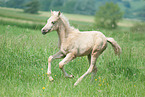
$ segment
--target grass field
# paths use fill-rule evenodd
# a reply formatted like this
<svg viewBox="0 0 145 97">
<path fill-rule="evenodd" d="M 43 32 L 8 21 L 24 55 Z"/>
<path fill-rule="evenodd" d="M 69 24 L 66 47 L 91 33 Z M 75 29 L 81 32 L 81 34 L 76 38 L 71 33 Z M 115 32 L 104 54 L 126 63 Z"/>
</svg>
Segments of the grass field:
<svg viewBox="0 0 145 97">
<path fill-rule="evenodd" d="M 132 33 L 126 28 L 120 27 L 115 30 L 110 30 L 100 29 L 107 37 L 113 37 L 118 43 L 122 48 L 122 54 L 120 58 L 115 55 L 113 49 L 109 44 L 105 52 L 100 56 L 97 62 L 98 71 L 93 83 L 90 82 L 90 75 L 85 78 L 78 86 L 74 87 L 73 85 L 78 78 L 89 69 L 88 62 L 86 57 L 77 58 L 66 65 L 65 66 L 66 71 L 70 74 L 73 74 L 75 77 L 71 79 L 64 78 L 63 74 L 59 68 L 58 64 L 62 59 L 52 61 L 52 75 L 54 79 L 54 82 L 49 82 L 46 72 L 47 72 L 47 60 L 49 56 L 54 54 L 58 51 L 57 44 L 57 40 L 58 40 L 56 32 L 52 32 L 46 35 L 45 36 L 41 34 L 41 29 L 37 28 L 32 29 L 31 25 L 35 24 L 35 19 L 39 21 L 45 22 L 46 17 L 40 15 L 44 14 L 34 15 L 34 19 L 30 14 L 25 14 L 18 10 L 4 9 L 6 13 L 0 13 L 1 20 L 0 27 L 0 88 L 0 97 L 94 97 L 107 96 L 112 97 L 116 96 L 125 97 L 145 97 L 145 55 L 145 33 Z M 81 29 L 82 30 L 91 30 L 91 24 L 81 21 L 78 22 L 71 20 L 72 25 Z M 16 16 L 19 17 L 19 20 L 31 21 L 32 23 L 28 25 L 24 24 L 19 21 L 15 21 L 15 23 L 2 19 L 7 18 L 17 19 Z M 9 17 L 3 14 L 9 13 Z M 12 16 L 11 12 L 16 14 Z M 40 27 L 43 25 L 41 23 Z"/>
</svg>

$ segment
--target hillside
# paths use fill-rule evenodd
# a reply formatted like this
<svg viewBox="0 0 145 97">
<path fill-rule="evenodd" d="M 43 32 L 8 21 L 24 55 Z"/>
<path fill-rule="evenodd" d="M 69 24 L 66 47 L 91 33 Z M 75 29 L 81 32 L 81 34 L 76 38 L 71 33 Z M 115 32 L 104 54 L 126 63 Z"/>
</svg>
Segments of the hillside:
<svg viewBox="0 0 145 97">
<path fill-rule="evenodd" d="M 39 13 L 37 14 L 30 14 L 24 13 L 22 9 L 20 9 L 10 8 L 0 7 L 0 22 L 1 20 L 0 24 L 5 25 L 16 25 L 20 27 L 25 27 L 35 29 L 39 29 L 39 30 L 45 25 L 46 21 L 49 17 L 52 14 L 49 12 L 43 11 L 39 11 Z M 86 26 L 90 28 L 90 30 L 93 30 L 94 28 L 94 16 L 85 15 L 73 14 L 63 13 L 69 20 L 71 25 L 81 30 L 87 30 L 86 27 Z M 128 28 L 133 26 L 136 22 L 131 20 L 124 19 L 122 20 L 118 23 L 119 27 L 120 28 L 124 27 L 124 29 Z"/>
</svg>

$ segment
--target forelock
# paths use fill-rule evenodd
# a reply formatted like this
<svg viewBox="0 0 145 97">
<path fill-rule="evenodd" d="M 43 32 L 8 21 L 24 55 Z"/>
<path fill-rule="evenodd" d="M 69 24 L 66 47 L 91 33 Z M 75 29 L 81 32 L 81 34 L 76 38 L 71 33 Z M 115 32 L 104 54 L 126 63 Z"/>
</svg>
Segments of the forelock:
<svg viewBox="0 0 145 97">
<path fill-rule="evenodd" d="M 59 11 L 58 13 L 58 11 L 53 11 L 53 14 L 51 15 L 58 16 Z"/>
</svg>

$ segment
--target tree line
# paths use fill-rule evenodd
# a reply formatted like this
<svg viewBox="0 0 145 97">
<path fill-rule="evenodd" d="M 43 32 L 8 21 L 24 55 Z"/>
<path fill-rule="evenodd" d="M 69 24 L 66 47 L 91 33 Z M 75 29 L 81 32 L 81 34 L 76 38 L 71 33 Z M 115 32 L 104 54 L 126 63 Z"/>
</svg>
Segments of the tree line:
<svg viewBox="0 0 145 97">
<path fill-rule="evenodd" d="M 89 15 L 95 15 L 96 13 L 96 11 L 98 11 L 100 6 L 104 5 L 107 2 L 112 2 L 116 4 L 118 4 L 122 11 L 124 11 L 124 17 L 127 18 L 138 18 L 144 20 L 145 20 L 145 4 L 143 7 L 144 0 L 0 0 L 0 6 L 8 7 L 19 8 L 23 9 L 26 8 L 27 10 L 28 6 L 24 6 L 28 3 L 32 1 L 37 1 L 40 3 L 36 4 L 39 6 L 39 10 L 47 11 L 54 10 L 59 10 L 68 13 L 82 14 Z M 135 4 L 138 3 L 139 5 L 138 7 L 134 7 L 133 3 L 134 4 Z M 37 9 L 37 6 L 36 7 Z"/>
</svg>

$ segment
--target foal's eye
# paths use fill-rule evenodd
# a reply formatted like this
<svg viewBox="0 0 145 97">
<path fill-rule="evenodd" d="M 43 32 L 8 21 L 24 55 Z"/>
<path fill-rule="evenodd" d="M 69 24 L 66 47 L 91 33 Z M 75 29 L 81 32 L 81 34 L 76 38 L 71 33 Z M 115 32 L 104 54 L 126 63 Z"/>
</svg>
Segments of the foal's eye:
<svg viewBox="0 0 145 97">
<path fill-rule="evenodd" d="M 54 24 L 57 22 L 55 21 L 50 22 L 53 24 Z"/>
</svg>

